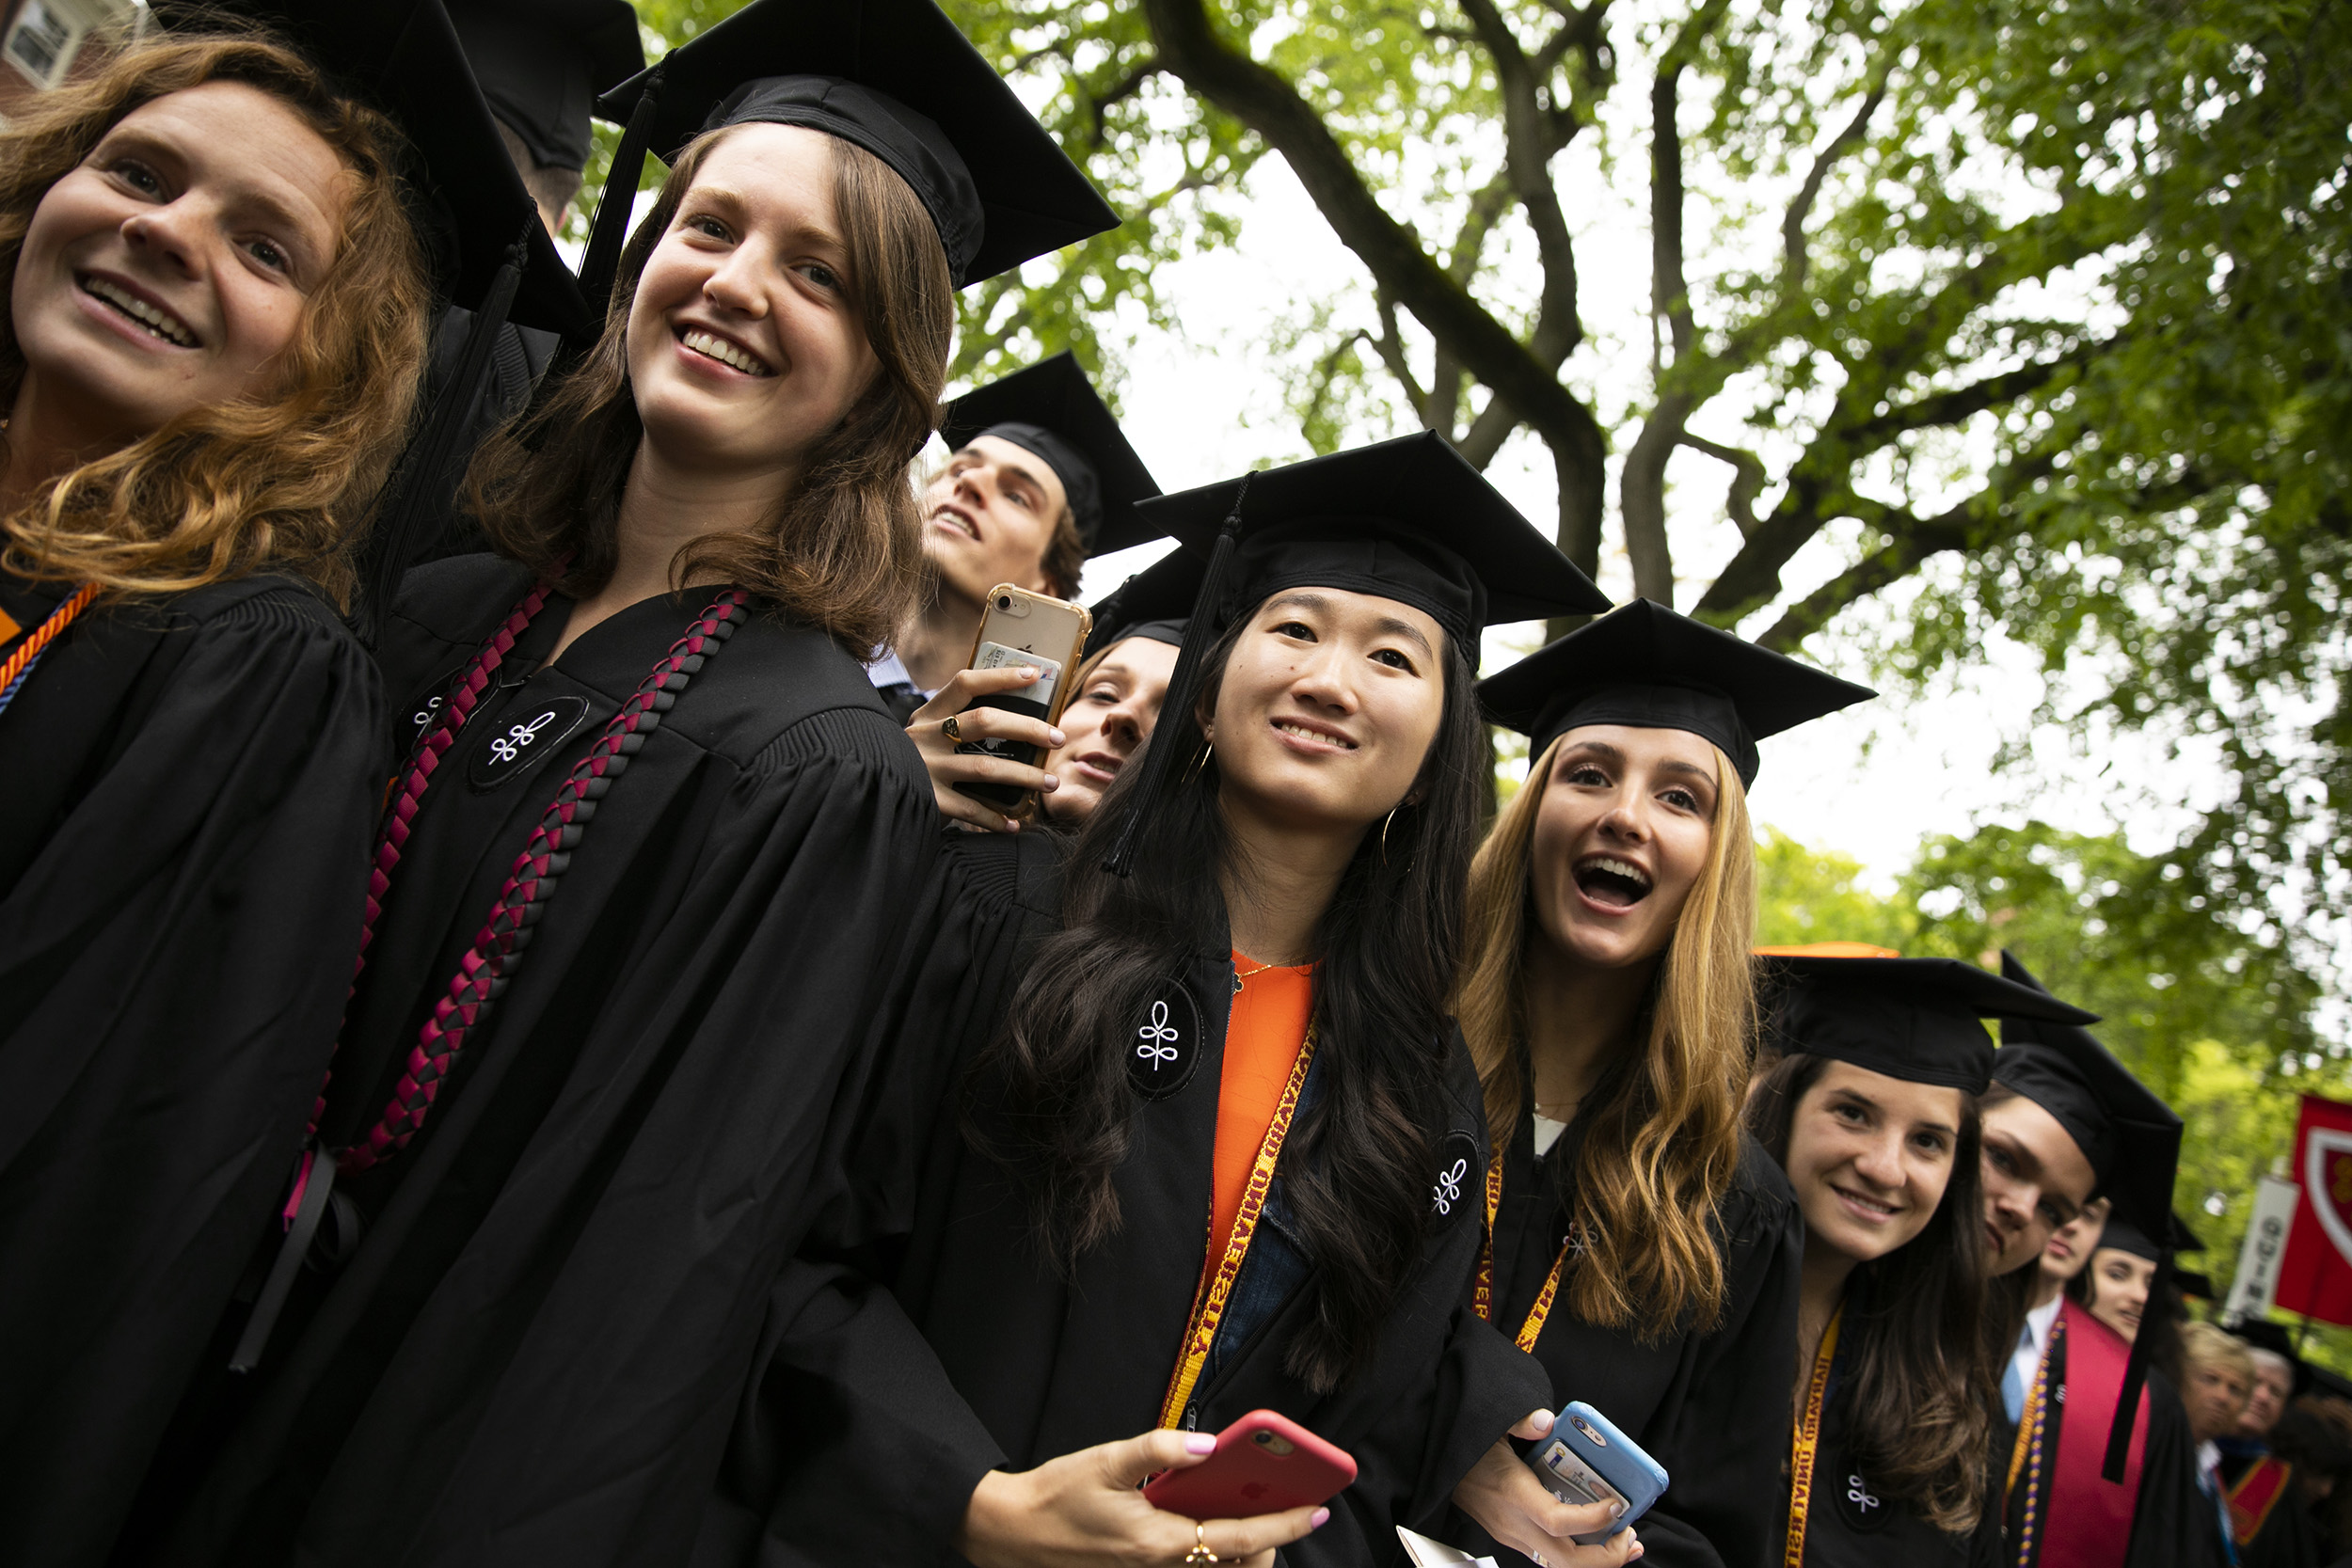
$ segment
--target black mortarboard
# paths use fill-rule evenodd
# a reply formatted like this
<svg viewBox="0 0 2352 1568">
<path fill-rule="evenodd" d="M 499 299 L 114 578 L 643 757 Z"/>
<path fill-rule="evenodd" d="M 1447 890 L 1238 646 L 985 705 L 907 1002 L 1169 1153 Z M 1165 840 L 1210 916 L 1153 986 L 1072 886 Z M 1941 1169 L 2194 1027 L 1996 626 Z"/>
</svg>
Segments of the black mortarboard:
<svg viewBox="0 0 2352 1568">
<path fill-rule="evenodd" d="M 1783 1051 L 1826 1056 L 1905 1081 L 1960 1088 L 1972 1096 L 1983 1093 L 1992 1070 L 1994 1044 L 1979 1020 L 1989 1017 L 2024 1016 L 2074 1025 L 2095 1022 L 2097 1017 L 1962 960 L 1939 958 L 1912 958 L 1854 943 L 1832 942 L 1806 947 L 1759 948 L 1756 954 L 1772 981 L 1772 1043 Z"/>
<path fill-rule="evenodd" d="M 482 91 L 497 119 L 516 135 L 538 166 L 580 170 L 587 165 L 591 148 L 591 122 L 596 97 L 644 68 L 636 13 L 625 0 L 448 0 L 449 9 Z"/>
<path fill-rule="evenodd" d="M 1604 610 L 1608 601 L 1586 577 L 1440 436 L 1425 432 L 1143 501 L 1137 509 L 1144 522 L 1177 537 L 1181 547 L 1115 594 L 1151 583 L 1135 602 L 1171 598 L 1182 584 L 1195 586 L 1186 634 L 1162 711 L 1187 712 L 1206 648 L 1239 616 L 1285 588 L 1311 586 L 1351 591 L 1395 600 L 1431 614 L 1474 668 L 1484 627 L 1493 624 Z M 1131 812 L 1105 865 L 1123 876 L 1175 749 L 1147 749 Z M 1132 623 L 1148 617 L 1122 608 Z"/>
<path fill-rule="evenodd" d="M 2161 1253 L 2169 1250 L 2173 1256 L 2204 1250 L 2202 1243 L 2176 1212 L 2169 1216 L 2163 1233 L 2167 1239 L 2160 1246 L 2137 1221 L 2110 1217 L 2099 1243 L 2100 1248 L 2114 1248 L 2152 1261 L 2156 1260 Z"/>
<path fill-rule="evenodd" d="M 2153 1302 L 2171 1278 L 2172 1200 L 2183 1127 L 2179 1117 L 2081 1027 L 2023 1020 L 2007 1020 L 1994 1069 L 1994 1080 L 2039 1104 L 2064 1127 L 2093 1167 L 2100 1191 L 2110 1199 L 2109 1233 L 2135 1229 L 2144 1238 L 2166 1237 L 2150 1291 Z M 2136 1337 L 2103 1469 L 2107 1480 L 2119 1481 L 2145 1374 L 2148 1337 Z M 2003 975 L 2025 987 L 2047 990 L 2006 949 L 2002 955 Z"/>
<path fill-rule="evenodd" d="M 698 134 L 723 125 L 760 122 L 803 126 L 828 133 L 871 152 L 906 181 L 932 217 L 959 288 L 1119 225 L 1119 218 L 1004 81 L 931 0 L 755 0 L 598 100 L 598 113 L 627 125 L 596 220 L 581 277 L 592 294 L 610 291 L 644 156 L 650 150 L 671 162 Z"/>
<path fill-rule="evenodd" d="M 1758 768 L 1756 740 L 1875 696 L 1873 692 L 1648 601 L 1638 599 L 1563 637 L 1481 683 L 1481 699 L 1493 721 L 1529 735 L 1530 758 L 1539 757 L 1566 730 L 1593 723 L 1684 730 L 1711 741 L 1731 760 L 1744 785 L 1752 785 Z"/>
<path fill-rule="evenodd" d="M 343 0 L 214 0 L 211 4 L 157 5 L 158 18 L 170 25 L 200 28 L 208 18 L 225 15 L 260 22 L 278 30 L 343 90 L 385 114 L 398 125 L 417 155 L 400 171 L 410 187 L 410 211 L 434 268 L 437 290 L 446 301 L 482 315 L 501 287 L 501 269 L 515 265 L 514 293 L 501 318 L 584 341 L 596 326 L 572 274 L 539 224 L 536 208 L 507 153 L 441 0 L 378 0 L 362 6 Z"/>
<path fill-rule="evenodd" d="M 1062 483 L 1089 556 L 1145 544 L 1163 536 L 1163 531 L 1139 521 L 1135 505 L 1162 492 L 1071 353 L 1064 351 L 971 392 L 947 405 L 939 432 L 951 450 L 959 450 L 979 436 L 996 436 L 1015 444 L 1049 464 Z"/>
<path fill-rule="evenodd" d="M 1088 645 L 1089 655 L 1131 635 L 1154 635 L 1180 647 L 1194 600 L 1198 597 L 1203 567 L 1199 559 L 1179 547 L 1130 578 L 1090 608 L 1092 629 Z"/>
</svg>

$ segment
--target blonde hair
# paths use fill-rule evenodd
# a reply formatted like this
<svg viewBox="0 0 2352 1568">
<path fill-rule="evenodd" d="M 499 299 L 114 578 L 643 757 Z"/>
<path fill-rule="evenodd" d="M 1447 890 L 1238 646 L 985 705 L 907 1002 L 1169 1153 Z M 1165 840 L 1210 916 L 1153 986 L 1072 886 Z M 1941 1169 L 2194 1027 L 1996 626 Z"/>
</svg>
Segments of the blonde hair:
<svg viewBox="0 0 2352 1568">
<path fill-rule="evenodd" d="M 353 559 L 408 431 L 426 348 L 428 292 L 422 249 L 403 209 L 394 166 L 400 135 L 386 119 L 333 91 L 321 74 L 298 55 L 258 31 L 161 38 L 124 48 L 91 75 L 38 97 L 0 135 L 0 300 L 10 296 L 24 241 L 41 199 L 120 121 L 147 103 L 214 81 L 242 82 L 280 102 L 322 137 L 358 179 L 342 216 L 334 257 L 281 356 L 285 383 L 273 397 L 197 407 L 121 448 L 53 478 L 0 522 L 0 565 L 28 579 L 96 583 L 110 596 L 179 593 L 275 568 L 302 575 L 345 605 L 355 581 Z M 10 320 L 0 320 L 0 398 L 13 400 L 27 370 Z"/>
<path fill-rule="evenodd" d="M 2185 1368 L 2223 1368 L 2237 1370 L 2250 1386 L 2255 1375 L 2255 1363 L 2252 1350 L 2244 1342 L 2214 1324 L 2198 1320 L 2182 1324 L 2180 1335 L 2183 1364 Z M 2156 1304 L 2152 1301 L 2147 1308 L 2150 1313 L 2156 1311 Z"/>
<path fill-rule="evenodd" d="M 1744 790 L 1727 756 L 1714 751 L 1720 784 L 1707 862 L 1687 898 L 1655 981 L 1643 1049 L 1605 1074 L 1581 1116 L 1589 1123 L 1572 1172 L 1571 1216 L 1585 1247 L 1581 1263 L 1563 1282 L 1566 1303 L 1579 1318 L 1597 1326 L 1635 1329 L 1651 1341 L 1684 1324 L 1708 1329 L 1719 1320 L 1725 1277 L 1710 1227 L 1739 1164 L 1740 1122 L 1756 1009 L 1750 949 L 1756 919 L 1755 854 Z M 1524 1110 L 1527 1065 L 1522 979 L 1527 943 L 1542 938 L 1531 926 L 1532 850 L 1537 816 L 1561 748 L 1556 740 L 1531 768 L 1527 783 L 1502 812 L 1472 863 L 1468 893 L 1469 955 L 1455 996 L 1456 1016 L 1481 1076 L 1491 1136 L 1506 1146 Z"/>
</svg>

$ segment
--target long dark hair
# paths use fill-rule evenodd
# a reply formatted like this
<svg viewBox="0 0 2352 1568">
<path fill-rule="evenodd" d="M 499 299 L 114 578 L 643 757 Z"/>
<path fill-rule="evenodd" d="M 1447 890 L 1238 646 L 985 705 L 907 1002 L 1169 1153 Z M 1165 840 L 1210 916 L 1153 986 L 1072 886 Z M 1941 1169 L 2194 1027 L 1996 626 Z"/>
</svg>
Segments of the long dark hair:
<svg viewBox="0 0 2352 1568">
<path fill-rule="evenodd" d="M 1918 1236 L 1883 1258 L 1858 1265 L 1850 1280 L 1840 1332 L 1840 1355 L 1847 1369 L 1838 1395 L 1853 1456 L 1882 1496 L 1904 1501 L 1940 1529 L 1960 1534 L 1975 1528 L 1986 1500 L 1984 1463 L 1994 1379 L 1982 1330 L 1987 1266 L 1981 1217 L 1980 1123 L 1975 1100 L 1964 1094 L 1952 1170 L 1941 1202 Z M 1793 1052 L 1768 1072 L 1748 1108 L 1749 1129 L 1786 1169 L 1793 1114 L 1832 1059 Z"/>
<path fill-rule="evenodd" d="M 1443 715 L 1408 802 L 1361 840 L 1315 930 L 1314 1010 L 1320 1096 L 1297 1122 L 1281 1162 L 1286 1190 L 1320 1283 L 1314 1315 L 1285 1349 L 1285 1368 L 1319 1393 L 1330 1391 L 1370 1360 L 1385 1316 L 1421 1256 L 1430 1210 L 1429 1175 L 1443 1125 L 1448 991 L 1461 952 L 1463 891 L 1480 818 L 1486 744 L 1466 652 L 1447 640 Z M 1113 1176 L 1131 1152 L 1133 1101 L 1122 1067 L 1136 1018 L 1188 958 L 1214 943 L 1224 922 L 1218 868 L 1243 876 L 1217 809 L 1218 771 L 1197 718 L 1213 706 L 1229 658 L 1251 617 L 1242 616 L 1207 656 L 1200 704 L 1187 722 L 1165 712 L 1149 744 L 1182 747 L 1126 879 L 1100 870 L 1144 769 L 1131 760 L 1082 832 L 1070 858 L 1062 930 L 1046 942 L 1017 992 L 1006 1028 L 976 1074 L 975 1132 L 1025 1190 L 1046 1255 L 1064 1270 L 1118 1231 L 1121 1219 Z"/>
</svg>

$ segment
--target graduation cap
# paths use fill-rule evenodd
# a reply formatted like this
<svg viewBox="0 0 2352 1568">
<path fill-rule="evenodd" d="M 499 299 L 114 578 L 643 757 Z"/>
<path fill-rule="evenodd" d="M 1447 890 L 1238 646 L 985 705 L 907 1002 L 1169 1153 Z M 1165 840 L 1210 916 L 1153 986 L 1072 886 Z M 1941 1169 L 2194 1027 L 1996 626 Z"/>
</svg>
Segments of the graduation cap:
<svg viewBox="0 0 2352 1568">
<path fill-rule="evenodd" d="M 1123 587 L 1119 597 L 1151 580 L 1120 612 L 1131 626 L 1160 615 L 1136 612 L 1172 600 L 1184 584 L 1194 588 L 1187 627 L 1162 712 L 1188 711 L 1206 648 L 1235 620 L 1281 589 L 1312 585 L 1394 599 L 1428 613 L 1473 663 L 1486 625 L 1606 610 L 1607 600 L 1584 575 L 1441 437 L 1425 432 L 1147 500 L 1136 508 L 1145 523 L 1177 538 L 1181 548 Z M 1148 748 L 1132 809 L 1104 866 L 1125 876 L 1141 827 L 1156 801 L 1174 747 Z"/>
<path fill-rule="evenodd" d="M 1587 624 L 1481 683 L 1480 695 L 1492 721 L 1529 735 L 1529 756 L 1539 758 L 1559 736 L 1575 727 L 1606 724 L 1687 731 L 1711 741 L 1730 759 L 1744 786 L 1753 784 L 1759 765 L 1756 741 L 1877 695 L 1873 692 L 1642 598 Z"/>
<path fill-rule="evenodd" d="M 448 0 L 452 17 L 484 96 L 497 119 L 513 133 L 540 166 L 582 170 L 589 160 L 595 98 L 644 68 L 636 13 L 626 0 Z"/>
<path fill-rule="evenodd" d="M 2003 1046 L 1994 1058 L 1994 1080 L 2038 1103 L 2068 1132 L 2094 1170 L 2098 1190 L 2111 1200 L 2107 1234 L 2137 1232 L 2144 1239 L 2165 1238 L 2168 1244 L 2153 1249 L 2158 1269 L 2150 1288 L 2153 1302 L 2171 1279 L 2172 1196 L 2183 1128 L 2181 1119 L 2090 1034 L 2077 1026 L 2010 1018 L 2002 1024 Z M 2136 1334 L 2103 1467 L 2106 1480 L 2120 1481 L 2146 1370 L 2151 1336 Z M 2047 990 L 2012 954 L 2003 950 L 2002 974 L 2026 988 Z"/>
<path fill-rule="evenodd" d="M 1826 943 L 1814 946 L 1757 948 L 1756 953 L 1777 983 L 1773 1010 L 1775 1043 L 1788 1051 L 1825 1056 L 1905 1081 L 1959 1088 L 1973 1096 L 1982 1093 L 1992 1074 L 1994 1042 L 1979 1021 L 1988 1017 L 2026 1017 L 2055 1023 L 2082 1024 L 2098 1021 L 2094 1015 L 1960 959 L 1906 957 L 1852 943 Z"/>
<path fill-rule="evenodd" d="M 1064 351 L 959 398 L 947 407 L 939 431 L 952 451 L 961 449 L 982 435 L 1007 440 L 1044 461 L 1060 480 L 1089 557 L 1162 538 L 1164 531 L 1139 520 L 1135 505 L 1162 492 L 1070 351 Z"/>
<path fill-rule="evenodd" d="M 409 211 L 431 263 L 437 293 L 471 315 L 454 374 L 442 386 L 391 482 L 391 499 L 362 553 L 357 621 L 361 639 L 373 643 L 377 622 L 417 551 L 442 527 L 442 482 L 458 454 L 500 333 L 509 321 L 584 341 L 594 334 L 596 319 L 543 227 L 535 206 L 510 158 L 441 0 L 235 0 L 230 5 L 163 5 L 157 10 L 166 24 L 199 26 L 224 12 L 271 26 L 313 62 L 338 88 L 379 110 L 399 126 L 415 155 L 402 169 Z"/>
<path fill-rule="evenodd" d="M 627 125 L 595 221 L 581 277 L 593 298 L 609 295 L 644 155 L 651 150 L 669 163 L 702 132 L 752 121 L 803 126 L 839 137 L 870 152 L 904 179 L 932 217 L 958 288 L 1117 226 L 1120 219 L 1011 90 L 932 0 L 755 0 L 599 99 L 598 114 Z"/>
</svg>

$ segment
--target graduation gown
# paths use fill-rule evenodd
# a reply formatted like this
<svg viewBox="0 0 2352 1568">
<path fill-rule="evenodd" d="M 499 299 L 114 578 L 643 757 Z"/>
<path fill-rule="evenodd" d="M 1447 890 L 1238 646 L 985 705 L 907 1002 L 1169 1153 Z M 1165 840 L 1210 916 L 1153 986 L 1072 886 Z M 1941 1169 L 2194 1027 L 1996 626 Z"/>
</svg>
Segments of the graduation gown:
<svg viewBox="0 0 2352 1568">
<path fill-rule="evenodd" d="M 897 1284 L 892 1314 L 856 1286 L 782 1301 L 772 1343 L 790 1338 L 780 1319 L 798 1310 L 798 1354 L 762 1361 L 772 1388 L 786 1390 L 863 1368 L 864 1391 L 835 1376 L 844 1406 L 821 1439 L 797 1441 L 775 1412 L 748 1406 L 739 1424 L 711 1550 L 697 1561 L 757 1561 L 952 1562 L 950 1541 L 975 1484 L 995 1465 L 1020 1468 L 1155 1426 L 1203 1269 L 1216 1103 L 1232 967 L 1224 934 L 1186 956 L 1163 993 L 1168 1056 L 1136 1057 L 1135 1154 L 1116 1177 L 1125 1223 L 1066 1280 L 1037 1253 L 1025 1198 L 1000 1168 L 965 1141 L 961 1087 L 970 1061 L 994 1035 L 1033 945 L 1053 929 L 1058 906 L 1055 835 L 1026 832 L 1013 838 L 958 834 L 928 927 L 929 952 L 898 1029 L 901 1051 L 882 1073 L 860 1165 L 863 1212 L 909 1227 L 871 1249 Z M 1281 1550 L 1280 1562 L 1301 1565 L 1402 1561 L 1396 1524 L 1434 1528 L 1455 1481 L 1543 1393 L 1534 1367 L 1470 1313 L 1461 1289 L 1478 1248 L 1481 1099 L 1465 1046 L 1452 1034 L 1426 1248 L 1395 1304 L 1372 1366 L 1332 1394 L 1315 1395 L 1280 1366 L 1291 1331 L 1313 1307 L 1313 1276 L 1295 1241 L 1279 1177 L 1184 1425 L 1212 1433 L 1259 1407 L 1276 1409 L 1354 1455 L 1359 1471 L 1321 1530 Z M 924 1392 L 911 1350 L 920 1342 L 942 1380 Z M 983 1094 L 968 1113 L 984 1129 L 996 1116 Z M 823 1354 L 809 1350 L 827 1326 L 839 1336 Z M 1299 1117 L 1303 1129 L 1316 1092 L 1311 1072 Z"/>
<path fill-rule="evenodd" d="M 1804 1561 L 1807 1568 L 1879 1568 L 1893 1562 L 1908 1568 L 1995 1568 L 2001 1561 L 2001 1523 L 1997 1500 L 1997 1481 L 1989 1481 L 1987 1497 L 1994 1501 L 1981 1511 L 1977 1528 L 1967 1534 L 1954 1534 L 1936 1528 L 1908 1504 L 1883 1497 L 1851 1452 L 1849 1403 L 1838 1396 L 1850 1358 L 1842 1348 L 1834 1361 L 1827 1389 L 1805 1528 Z"/>
<path fill-rule="evenodd" d="M 2101 1560 L 2129 1568 L 2219 1568 L 2224 1560 L 2217 1512 L 2198 1483 L 2194 1445 L 2182 1402 L 2159 1370 L 2149 1369 L 2133 1441 L 2138 1473 L 2129 1494 L 2100 1477 L 2128 1346 L 2091 1314 L 2069 1299 L 2059 1309 L 2065 1330 L 2043 1354 L 2044 1398 L 2057 1418 L 2045 1421 L 2042 1465 L 2018 1464 L 2016 1483 L 2008 1484 L 2018 1429 L 2003 1421 L 1994 1436 L 1995 1477 L 2006 1486 L 2004 1561 L 2019 1568 L 2097 1568 Z M 2095 1372 L 2076 1383 L 2095 1382 L 2106 1397 L 2088 1397 L 2069 1384 L 2069 1369 L 2095 1356 Z M 2036 1526 L 2029 1535 L 2025 1526 L 2029 1502 Z"/>
<path fill-rule="evenodd" d="M 2265 1450 L 2225 1456 L 2220 1469 L 2231 1511 L 2233 1536 L 2240 1568 L 2321 1568 L 2315 1526 L 2303 1503 L 2293 1465 Z"/>
<path fill-rule="evenodd" d="M 0 720 L 0 1336 L 12 1351 L 0 1360 L 0 1560 L 54 1565 L 99 1561 L 285 1180 L 331 1042 L 353 963 L 382 768 L 382 696 L 369 657 L 315 590 L 285 577 L 261 576 L 168 597 L 87 610 L 45 652 Z M 0 572 L 0 607 L 29 634 L 64 594 Z"/>
<path fill-rule="evenodd" d="M 1669 1488 L 1636 1525 L 1647 1563 L 1668 1568 L 1742 1568 L 1778 1555 L 1784 1540 L 1787 1495 L 1783 1473 L 1788 1442 L 1804 1226 L 1791 1191 L 1777 1164 L 1743 1131 L 1736 1175 L 1720 1206 L 1714 1232 L 1726 1280 L 1722 1317 L 1714 1330 L 1701 1335 L 1677 1326 L 1654 1341 L 1580 1321 L 1561 1298 L 1545 1322 L 1534 1354 L 1549 1378 L 1544 1405 L 1556 1410 L 1576 1400 L 1591 1404 L 1642 1446 L 1669 1473 Z M 1556 1258 L 1566 1223 L 1560 1175 L 1583 1133 L 1583 1123 L 1571 1124 L 1541 1160 L 1534 1155 L 1533 1118 L 1523 1118 L 1507 1150 L 1494 1250 L 1495 1323 L 1509 1336 L 1524 1323 Z M 1509 1565 L 1526 1561 L 1458 1513 L 1447 1541 Z"/>
<path fill-rule="evenodd" d="M 707 661 L 604 798 L 516 973 L 415 1143 L 345 1187 L 368 1222 L 356 1256 L 334 1276 L 306 1275 L 233 1421 L 198 1446 L 196 1496 L 176 1504 L 165 1561 L 650 1563 L 689 1550 L 772 1286 L 800 1240 L 836 1118 L 935 844 L 936 812 L 920 761 L 851 658 L 818 633 L 758 609 Z M 641 602 L 594 627 L 548 667 L 568 604 L 551 596 L 426 792 L 352 1005 L 322 1127 L 331 1148 L 373 1123 L 416 1037 L 561 777 L 714 593 Z M 411 573 L 389 629 L 385 658 L 404 731 L 426 721 L 434 698 L 528 587 L 521 568 L 468 556 Z"/>
</svg>

